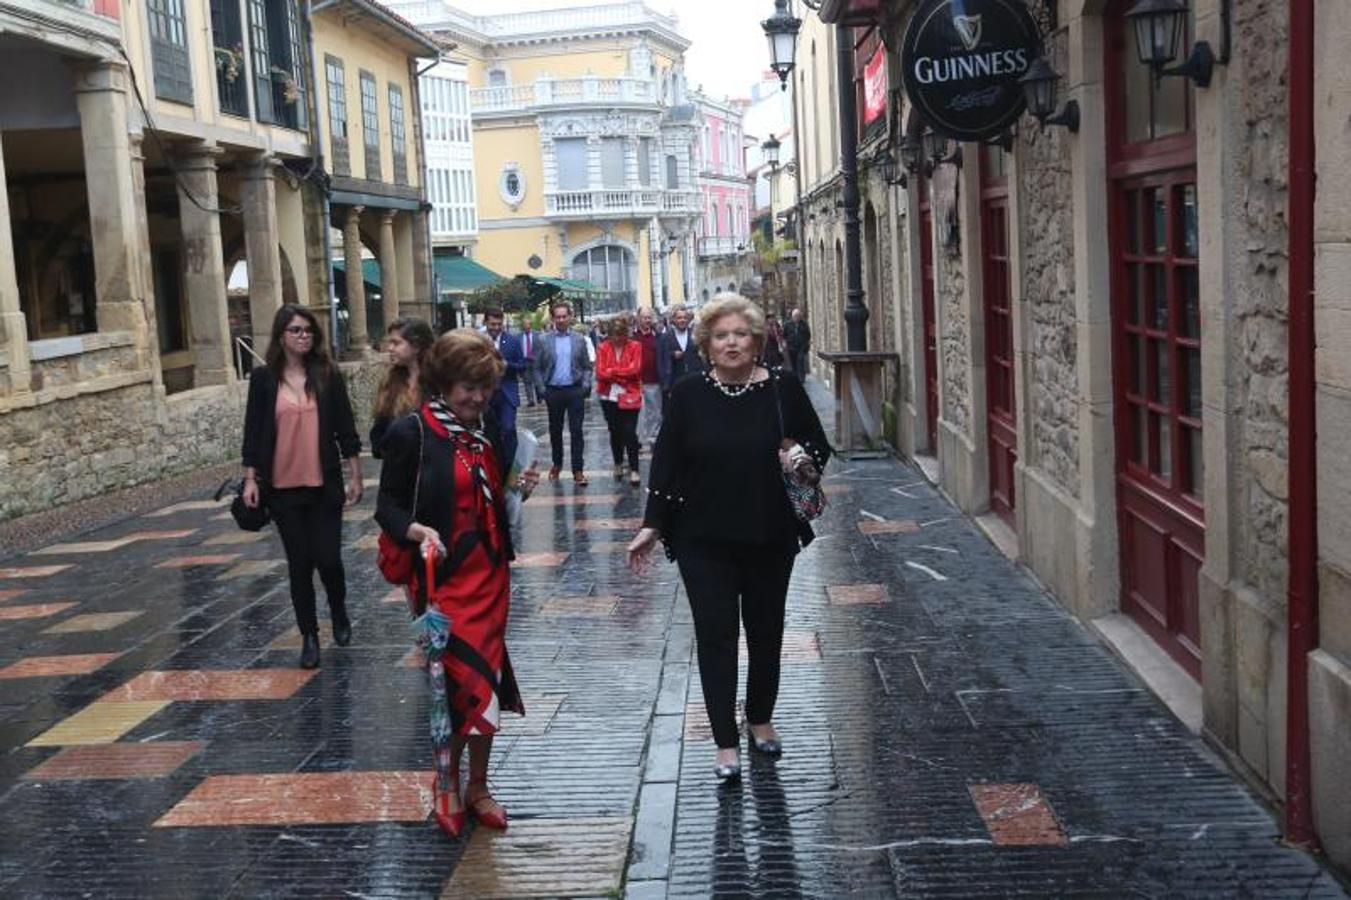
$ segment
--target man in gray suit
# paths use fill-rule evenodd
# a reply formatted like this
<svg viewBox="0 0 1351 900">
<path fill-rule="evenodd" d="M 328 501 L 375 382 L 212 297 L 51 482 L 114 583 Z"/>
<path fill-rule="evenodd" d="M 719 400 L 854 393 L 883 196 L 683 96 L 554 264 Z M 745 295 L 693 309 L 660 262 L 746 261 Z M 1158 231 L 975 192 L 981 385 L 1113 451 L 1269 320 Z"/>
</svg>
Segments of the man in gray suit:
<svg viewBox="0 0 1351 900">
<path fill-rule="evenodd" d="M 583 487 L 588 483 L 583 462 L 584 444 L 583 427 L 587 398 L 591 394 L 593 382 L 593 365 L 587 346 L 587 337 L 571 331 L 572 311 L 568 303 L 559 301 L 553 304 L 550 311 L 553 328 L 548 333 L 540 335 L 535 346 L 536 366 L 544 387 L 544 398 L 548 413 L 552 456 L 552 466 L 548 474 L 549 480 L 557 480 L 563 464 L 563 422 L 566 414 L 570 436 L 571 461 L 575 484 Z"/>
</svg>

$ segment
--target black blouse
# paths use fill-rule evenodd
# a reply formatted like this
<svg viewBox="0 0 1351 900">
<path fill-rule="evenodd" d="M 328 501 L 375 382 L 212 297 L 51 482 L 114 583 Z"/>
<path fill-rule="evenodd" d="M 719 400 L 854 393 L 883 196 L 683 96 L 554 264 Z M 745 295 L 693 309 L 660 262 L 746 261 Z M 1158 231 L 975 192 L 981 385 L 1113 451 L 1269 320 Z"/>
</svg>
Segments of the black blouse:
<svg viewBox="0 0 1351 900">
<path fill-rule="evenodd" d="M 797 520 L 786 495 L 777 451 L 784 435 L 805 447 L 821 472 L 833 451 L 802 384 L 796 378 L 772 368 L 769 378 L 732 397 L 726 396 L 706 373 L 688 376 L 676 384 L 663 408 L 663 421 L 653 454 L 644 526 L 660 529 L 664 539 L 764 545 L 781 543 L 805 546 L 815 537 L 810 526 Z"/>
</svg>

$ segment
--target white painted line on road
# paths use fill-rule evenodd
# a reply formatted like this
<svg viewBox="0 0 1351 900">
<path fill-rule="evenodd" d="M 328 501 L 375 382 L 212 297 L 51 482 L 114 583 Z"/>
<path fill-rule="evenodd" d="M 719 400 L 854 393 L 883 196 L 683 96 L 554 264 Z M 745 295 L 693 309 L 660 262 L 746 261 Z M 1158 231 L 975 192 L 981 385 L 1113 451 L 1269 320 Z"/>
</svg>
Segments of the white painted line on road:
<svg viewBox="0 0 1351 900">
<path fill-rule="evenodd" d="M 877 522 L 884 522 L 889 521 L 884 517 L 864 509 L 859 510 L 860 515 L 867 517 Z"/>
<path fill-rule="evenodd" d="M 956 555 L 960 555 L 960 552 L 956 549 L 931 545 L 920 545 L 921 548 L 931 550 L 937 552 L 947 553 Z"/>
<path fill-rule="evenodd" d="M 873 656 L 874 665 L 882 684 L 885 695 L 890 695 L 891 691 L 889 683 L 885 673 L 881 666 L 879 661 L 876 656 Z"/>
<path fill-rule="evenodd" d="M 905 565 L 928 574 L 932 579 L 939 582 L 943 582 L 949 580 L 948 578 L 930 567 L 922 564 L 907 560 Z"/>
<path fill-rule="evenodd" d="M 914 495 L 907 492 L 907 491 L 897 487 L 894 487 L 889 490 L 894 493 L 909 499 L 919 499 Z"/>
<path fill-rule="evenodd" d="M 943 517 L 940 518 L 920 523 L 920 527 L 927 527 L 931 525 L 938 524 L 947 521 L 953 517 Z"/>
</svg>

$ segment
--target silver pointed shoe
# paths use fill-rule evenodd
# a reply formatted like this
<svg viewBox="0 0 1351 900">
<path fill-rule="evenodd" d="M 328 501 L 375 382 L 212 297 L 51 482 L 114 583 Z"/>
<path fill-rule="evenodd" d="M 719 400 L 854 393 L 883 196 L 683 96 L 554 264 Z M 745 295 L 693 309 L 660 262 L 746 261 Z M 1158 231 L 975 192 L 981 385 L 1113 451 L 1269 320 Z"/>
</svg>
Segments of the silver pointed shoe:
<svg viewBox="0 0 1351 900">
<path fill-rule="evenodd" d="M 739 781 L 741 777 L 741 764 L 739 760 L 735 762 L 724 764 L 716 764 L 714 770 L 715 775 L 722 783 L 729 783 Z"/>
<path fill-rule="evenodd" d="M 781 741 L 777 739 L 760 739 L 755 736 L 748 722 L 746 732 L 751 748 L 756 752 L 774 759 L 781 757 L 783 750 Z"/>
</svg>

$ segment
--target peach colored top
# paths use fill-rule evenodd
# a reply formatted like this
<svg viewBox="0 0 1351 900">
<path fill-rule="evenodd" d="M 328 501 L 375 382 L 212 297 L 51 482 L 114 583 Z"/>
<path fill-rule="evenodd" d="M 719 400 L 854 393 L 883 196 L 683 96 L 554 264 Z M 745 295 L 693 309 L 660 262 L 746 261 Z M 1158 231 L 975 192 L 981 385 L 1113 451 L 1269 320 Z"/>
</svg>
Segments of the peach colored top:
<svg viewBox="0 0 1351 900">
<path fill-rule="evenodd" d="M 319 487 L 323 485 L 323 475 L 320 460 L 319 437 L 319 413 L 315 398 L 307 393 L 301 402 L 285 387 L 279 387 L 275 412 L 276 424 L 275 453 L 272 470 L 272 486 L 276 488 Z"/>
</svg>

